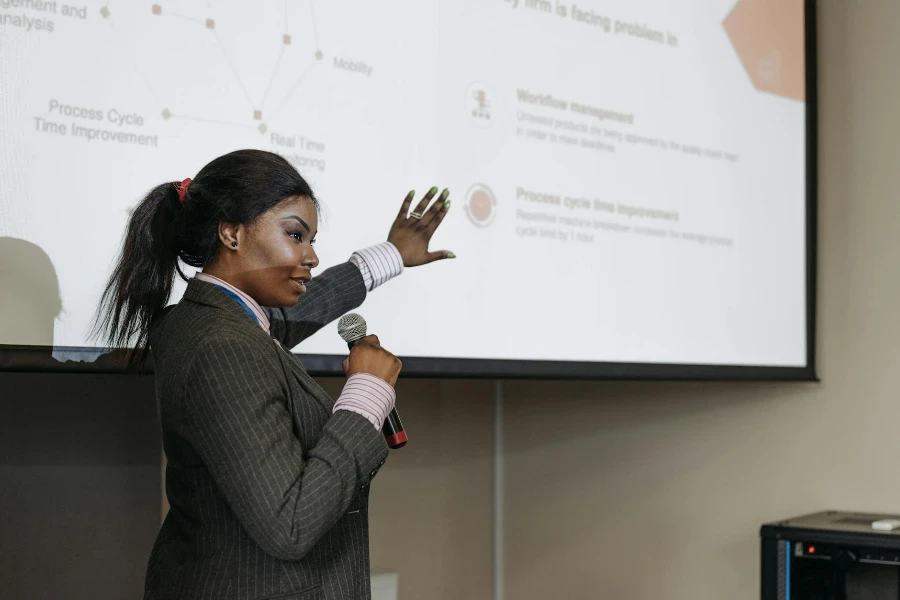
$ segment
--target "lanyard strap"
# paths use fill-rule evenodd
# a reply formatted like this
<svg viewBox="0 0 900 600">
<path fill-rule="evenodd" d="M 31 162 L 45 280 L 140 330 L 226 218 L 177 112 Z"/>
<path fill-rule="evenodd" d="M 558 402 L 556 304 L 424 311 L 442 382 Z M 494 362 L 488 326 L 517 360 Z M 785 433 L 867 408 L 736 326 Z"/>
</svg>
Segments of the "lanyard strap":
<svg viewBox="0 0 900 600">
<path fill-rule="evenodd" d="M 258 319 L 250 307 L 236 294 L 232 291 L 224 287 L 219 286 L 222 291 L 223 291 L 233 298 L 247 313 L 257 324 L 261 326 Z"/>
</svg>

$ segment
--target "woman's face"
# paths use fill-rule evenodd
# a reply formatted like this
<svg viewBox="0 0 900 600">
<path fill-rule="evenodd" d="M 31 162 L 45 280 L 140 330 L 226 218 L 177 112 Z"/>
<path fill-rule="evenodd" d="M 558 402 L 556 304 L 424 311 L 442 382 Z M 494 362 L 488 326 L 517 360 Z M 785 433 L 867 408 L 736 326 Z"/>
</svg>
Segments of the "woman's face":
<svg viewBox="0 0 900 600">
<path fill-rule="evenodd" d="M 286 307 L 294 305 L 306 290 L 306 285 L 312 277 L 311 270 L 320 263 L 313 246 L 318 225 L 316 208 L 311 200 L 305 197 L 296 197 L 287 199 L 261 216 L 251 225 L 239 228 L 237 252 L 240 259 L 240 270 L 241 288 L 261 305 L 271 307 Z"/>
</svg>

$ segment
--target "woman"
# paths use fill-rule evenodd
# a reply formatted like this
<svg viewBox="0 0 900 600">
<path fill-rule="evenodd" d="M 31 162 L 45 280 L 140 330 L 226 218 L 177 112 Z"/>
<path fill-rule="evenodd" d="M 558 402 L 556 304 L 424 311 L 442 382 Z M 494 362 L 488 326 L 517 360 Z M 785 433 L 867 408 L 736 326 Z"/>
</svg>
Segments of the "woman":
<svg viewBox="0 0 900 600">
<path fill-rule="evenodd" d="M 452 252 L 428 252 L 428 242 L 449 208 L 446 189 L 428 209 L 437 190 L 433 188 L 407 216 L 413 193 L 407 196 L 384 244 L 357 252 L 347 261 L 310 280 L 318 261 L 313 245 L 317 228 L 317 201 L 308 184 L 284 158 L 264 151 L 242 150 L 219 157 L 204 167 L 193 180 L 163 184 L 151 191 L 132 214 L 121 256 L 106 288 L 100 322 L 113 344 L 150 345 L 154 361 L 157 398 L 167 462 L 166 492 L 170 508 L 150 556 L 145 587 L 145 599 L 340 599 L 370 598 L 367 506 L 369 485 L 389 453 L 380 429 L 395 400 L 394 385 L 402 365 L 370 335 L 355 346 L 343 366 L 348 379 L 340 397 L 334 402 L 287 350 L 349 310 L 363 303 L 366 293 L 407 267 L 453 257 Z M 165 309 L 179 261 L 203 270 L 188 282 L 182 301 Z"/>
</svg>

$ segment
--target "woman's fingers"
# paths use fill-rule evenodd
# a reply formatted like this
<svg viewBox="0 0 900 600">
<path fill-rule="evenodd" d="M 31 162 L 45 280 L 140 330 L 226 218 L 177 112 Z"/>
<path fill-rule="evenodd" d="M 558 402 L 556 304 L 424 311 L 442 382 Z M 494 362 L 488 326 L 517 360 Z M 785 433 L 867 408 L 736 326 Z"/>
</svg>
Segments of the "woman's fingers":
<svg viewBox="0 0 900 600">
<path fill-rule="evenodd" d="M 397 219 L 401 221 L 407 218 L 412 199 L 413 199 L 416 191 L 412 190 L 405 197 L 398 214 Z"/>
<path fill-rule="evenodd" d="M 429 264 L 430 263 L 438 260 L 449 259 L 455 259 L 456 255 L 452 251 L 444 250 L 439 251 L 435 251 L 427 253 L 425 264 Z"/>
<path fill-rule="evenodd" d="M 440 203 L 436 202 L 435 205 L 440 204 L 440 208 L 434 210 L 433 215 L 429 217 L 429 221 L 423 225 L 429 236 L 433 234 L 446 215 L 451 204 L 450 200 L 445 201 Z M 433 211 L 429 211 L 430 214 Z"/>
<path fill-rule="evenodd" d="M 417 204 L 411 213 L 409 212 L 412 201 L 415 195 L 415 191 L 410 191 L 405 197 L 397 216 L 396 220 L 398 224 L 405 222 L 418 228 L 429 226 L 436 217 L 443 212 L 450 203 L 446 201 L 449 195 L 449 190 L 445 188 L 439 197 L 429 208 L 429 204 L 438 192 L 437 185 L 428 191 Z M 413 213 L 421 216 L 418 218 L 412 217 Z"/>
<path fill-rule="evenodd" d="M 441 218 L 449 205 L 448 198 L 449 194 L 449 190 L 445 188 L 436 201 L 431 206 L 420 221 L 418 226 L 423 229 L 427 229 L 431 228 L 433 231 L 432 224 L 436 219 Z"/>
<path fill-rule="evenodd" d="M 434 197 L 438 190 L 436 186 L 430 189 L 420 201 L 416 206 L 413 212 L 420 215 L 424 215 L 430 201 Z"/>
</svg>

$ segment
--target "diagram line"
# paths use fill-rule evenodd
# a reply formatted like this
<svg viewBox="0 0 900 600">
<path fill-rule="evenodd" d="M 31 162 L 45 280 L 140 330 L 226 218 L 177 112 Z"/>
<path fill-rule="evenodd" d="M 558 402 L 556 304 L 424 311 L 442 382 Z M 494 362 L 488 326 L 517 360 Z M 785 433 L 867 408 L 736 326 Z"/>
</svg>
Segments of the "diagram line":
<svg viewBox="0 0 900 600">
<path fill-rule="evenodd" d="M 169 16 L 201 24 L 206 22 L 202 19 L 164 10 L 162 14 L 165 16 Z"/>
<path fill-rule="evenodd" d="M 307 69 L 303 72 L 298 80 L 290 90 L 282 102 L 278 107 L 272 114 L 270 121 L 276 117 L 287 104 L 290 99 L 305 77 L 308 73 L 311 67 L 307 67 Z"/>
<path fill-rule="evenodd" d="M 119 46 L 122 48 L 124 53 L 138 77 L 142 80 L 158 105 L 163 105 L 164 103 L 160 99 L 150 82 L 139 67 L 130 50 L 127 44 L 122 41 L 113 23 L 112 19 L 108 18 L 105 20 L 109 23 L 110 29 Z"/>
<path fill-rule="evenodd" d="M 311 17 L 311 21 L 316 49 L 320 50 L 319 40 L 317 30 L 315 15 L 314 11 L 313 0 L 308 0 L 310 9 Z"/>
<path fill-rule="evenodd" d="M 274 68 L 273 69 L 270 79 L 259 108 L 260 110 L 264 109 L 266 102 L 268 96 L 272 86 L 286 49 L 286 45 L 282 45 L 280 53 Z"/>
<path fill-rule="evenodd" d="M 253 126 L 245 123 L 239 123 L 214 119 L 177 114 L 172 113 L 170 118 L 184 120 L 223 125 L 241 128 L 248 128 L 253 129 Z"/>
<path fill-rule="evenodd" d="M 235 66 L 217 32 L 213 29 L 213 33 L 217 42 L 223 53 L 237 81 L 244 93 L 250 105 L 251 109 L 255 110 L 256 107 Z"/>
</svg>

